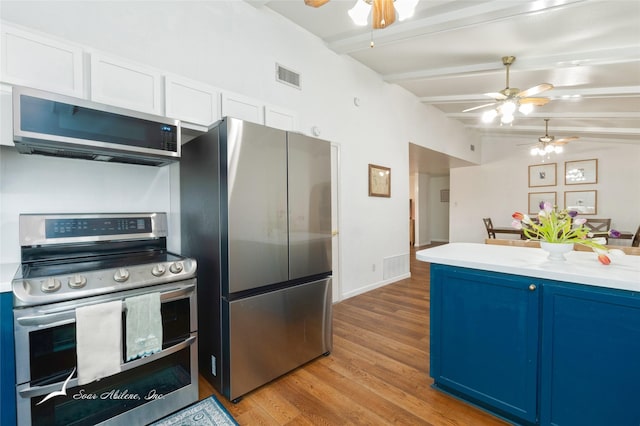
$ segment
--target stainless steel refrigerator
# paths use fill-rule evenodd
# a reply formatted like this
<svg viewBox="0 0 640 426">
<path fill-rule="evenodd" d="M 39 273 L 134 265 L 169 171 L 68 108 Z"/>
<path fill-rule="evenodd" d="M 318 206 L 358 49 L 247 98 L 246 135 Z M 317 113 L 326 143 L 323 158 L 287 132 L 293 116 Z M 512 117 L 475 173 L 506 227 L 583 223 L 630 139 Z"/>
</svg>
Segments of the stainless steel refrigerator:
<svg viewBox="0 0 640 426">
<path fill-rule="evenodd" d="M 224 118 L 208 132 L 183 145 L 180 166 L 181 226 L 182 254 L 198 259 L 199 364 L 201 374 L 231 401 L 321 355 L 329 353 L 332 349 L 331 268 L 331 199 L 330 142 L 231 118 Z"/>
</svg>

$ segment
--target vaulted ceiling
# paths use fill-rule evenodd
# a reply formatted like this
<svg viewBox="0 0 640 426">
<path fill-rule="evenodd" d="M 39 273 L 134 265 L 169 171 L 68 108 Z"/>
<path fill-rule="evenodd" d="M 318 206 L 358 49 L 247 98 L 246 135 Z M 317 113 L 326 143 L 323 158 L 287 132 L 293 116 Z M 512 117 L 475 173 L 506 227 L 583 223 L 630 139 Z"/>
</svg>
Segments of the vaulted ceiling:
<svg viewBox="0 0 640 426">
<path fill-rule="evenodd" d="M 534 144 L 545 134 L 545 118 L 549 118 L 549 134 L 558 137 L 580 136 L 573 144 L 584 142 L 605 143 L 615 142 L 640 144 L 640 0 L 509 0 L 505 1 L 471 0 L 420 0 L 414 17 L 378 30 L 354 26 L 347 13 L 356 0 L 332 0 L 318 8 L 306 6 L 304 0 L 248 0 L 257 7 L 267 7 L 321 38 L 332 51 L 350 56 L 376 72 L 387 82 L 396 84 L 415 94 L 423 103 L 431 105 L 483 136 L 512 138 Z M 551 99 L 548 104 L 536 108 L 527 116 L 517 116 L 511 125 L 485 124 L 480 120 L 485 108 L 462 112 L 468 108 L 494 102 L 486 93 L 498 92 L 506 87 L 506 70 L 500 59 L 504 56 L 515 56 L 516 60 L 510 69 L 510 86 L 523 90 L 542 83 L 551 83 L 554 88 L 539 95 Z M 376 47 L 369 47 L 372 39 Z"/>
</svg>

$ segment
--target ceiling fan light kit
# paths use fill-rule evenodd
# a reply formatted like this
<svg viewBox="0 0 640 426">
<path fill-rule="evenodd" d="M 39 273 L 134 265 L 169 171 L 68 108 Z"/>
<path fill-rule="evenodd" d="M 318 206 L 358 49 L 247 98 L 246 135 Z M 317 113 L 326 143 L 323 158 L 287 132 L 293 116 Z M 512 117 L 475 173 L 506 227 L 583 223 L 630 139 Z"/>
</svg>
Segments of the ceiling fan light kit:
<svg viewBox="0 0 640 426">
<path fill-rule="evenodd" d="M 554 136 L 550 136 L 548 133 L 548 124 L 549 120 L 548 117 L 545 121 L 545 135 L 538 138 L 539 143 L 530 150 L 530 154 L 533 156 L 548 156 L 552 153 L 561 154 L 564 150 L 563 145 L 573 140 L 579 139 L 575 136 L 558 139 L 556 140 Z"/>
<path fill-rule="evenodd" d="M 517 88 L 513 88 L 509 87 L 509 73 L 510 67 L 515 61 L 515 56 L 504 56 L 501 61 L 506 68 L 506 87 L 499 92 L 484 94 L 495 99 L 496 102 L 466 109 L 462 112 L 466 112 L 491 106 L 495 107 L 482 114 L 482 121 L 485 123 L 491 123 L 499 115 L 501 124 L 512 124 L 514 117 L 516 111 L 526 116 L 533 111 L 534 106 L 542 106 L 549 102 L 549 98 L 533 97 L 530 96 L 552 89 L 554 85 L 547 83 L 543 83 L 525 90 L 521 91 Z"/>
</svg>

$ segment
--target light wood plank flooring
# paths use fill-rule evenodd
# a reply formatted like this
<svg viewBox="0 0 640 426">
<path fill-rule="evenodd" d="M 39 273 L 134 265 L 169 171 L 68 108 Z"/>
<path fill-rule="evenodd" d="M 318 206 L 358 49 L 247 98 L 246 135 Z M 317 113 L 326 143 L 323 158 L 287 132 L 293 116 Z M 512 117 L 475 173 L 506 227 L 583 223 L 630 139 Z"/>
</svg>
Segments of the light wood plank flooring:
<svg viewBox="0 0 640 426">
<path fill-rule="evenodd" d="M 429 376 L 429 277 L 428 264 L 415 260 L 415 251 L 411 249 L 411 278 L 353 297 L 334 305 L 334 345 L 332 353 L 326 357 L 321 357 L 266 385 L 244 396 L 239 403 L 233 404 L 216 392 L 210 384 L 200 376 L 200 399 L 215 395 L 241 425 L 435 425 L 505 425 L 502 421 L 478 409 L 431 388 L 432 380 Z"/>
</svg>

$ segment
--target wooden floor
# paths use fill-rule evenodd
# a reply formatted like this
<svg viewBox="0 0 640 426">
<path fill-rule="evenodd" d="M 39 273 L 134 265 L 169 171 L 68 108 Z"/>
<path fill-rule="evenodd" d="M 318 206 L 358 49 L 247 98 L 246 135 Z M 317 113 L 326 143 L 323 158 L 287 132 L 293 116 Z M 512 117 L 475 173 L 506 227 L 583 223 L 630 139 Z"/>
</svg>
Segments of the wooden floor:
<svg viewBox="0 0 640 426">
<path fill-rule="evenodd" d="M 244 396 L 240 402 L 233 404 L 216 392 L 207 381 L 200 377 L 200 398 L 205 398 L 213 394 L 222 402 L 240 425 L 440 425 L 505 425 L 502 421 L 482 411 L 431 388 L 432 380 L 429 376 L 429 283 L 428 264 L 415 260 L 415 251 L 411 250 L 411 278 L 353 297 L 334 305 L 333 316 L 333 352 L 328 357 L 321 357 L 274 381 Z"/>
</svg>

